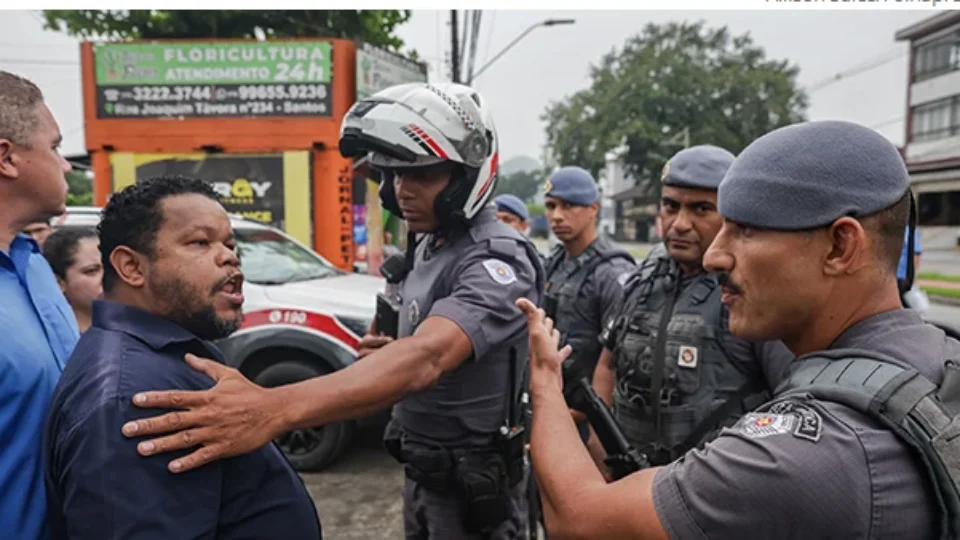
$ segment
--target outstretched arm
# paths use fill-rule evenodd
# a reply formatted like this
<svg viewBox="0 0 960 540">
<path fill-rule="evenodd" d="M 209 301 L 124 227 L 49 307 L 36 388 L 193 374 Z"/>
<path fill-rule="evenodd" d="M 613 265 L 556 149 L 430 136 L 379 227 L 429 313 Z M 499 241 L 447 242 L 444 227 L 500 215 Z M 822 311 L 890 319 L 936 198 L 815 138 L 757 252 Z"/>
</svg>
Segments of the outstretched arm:
<svg viewBox="0 0 960 540">
<path fill-rule="evenodd" d="M 655 540 L 665 540 L 667 536 L 653 506 L 652 484 L 656 469 L 643 470 L 614 483 L 608 484 L 589 456 L 568 413 L 562 390 L 561 361 L 568 351 L 557 352 L 559 334 L 553 329 L 553 322 L 531 303 L 519 299 L 518 306 L 526 313 L 530 335 L 531 396 L 533 405 L 533 423 L 531 437 L 531 458 L 545 508 L 545 520 L 550 538 L 580 538 L 603 539 L 637 538 Z"/>
<path fill-rule="evenodd" d="M 203 445 L 192 454 L 170 462 L 170 471 L 177 472 L 190 470 L 214 460 L 251 451 L 287 431 L 361 417 L 386 408 L 408 395 L 433 385 L 443 373 L 454 369 L 470 356 L 472 349 L 470 339 L 455 323 L 442 317 L 431 317 L 424 321 L 414 336 L 392 342 L 344 369 L 328 375 L 274 388 L 263 388 L 246 379 L 239 371 L 212 361 L 187 355 L 187 360 L 193 367 L 211 376 L 217 383 L 214 388 L 204 391 L 161 391 L 138 394 L 133 401 L 139 407 L 182 409 L 161 416 L 130 422 L 122 427 L 126 436 L 139 436 L 175 433 L 140 443 L 137 450 L 144 456 Z"/>
<path fill-rule="evenodd" d="M 294 384 L 268 389 L 255 385 L 236 370 L 206 360 L 190 359 L 190 364 L 213 377 L 218 382 L 212 389 L 201 392 L 152 392 L 134 396 L 135 403 L 140 407 L 171 408 L 179 411 L 125 425 L 123 431 L 127 436 L 171 434 L 142 443 L 138 448 L 142 455 L 200 446 L 193 454 L 170 463 L 172 472 L 188 470 L 213 460 L 250 451 L 289 430 L 364 416 L 387 407 L 411 394 L 433 386 L 443 374 L 453 370 L 469 358 L 483 358 L 491 348 L 524 328 L 524 317 L 513 304 L 513 298 L 536 295 L 534 269 L 529 261 L 514 260 L 512 266 L 503 260 L 492 263 L 488 252 L 477 250 L 458 262 L 454 272 L 454 285 L 450 295 L 437 300 L 412 336 L 391 342 L 340 371 Z"/>
</svg>

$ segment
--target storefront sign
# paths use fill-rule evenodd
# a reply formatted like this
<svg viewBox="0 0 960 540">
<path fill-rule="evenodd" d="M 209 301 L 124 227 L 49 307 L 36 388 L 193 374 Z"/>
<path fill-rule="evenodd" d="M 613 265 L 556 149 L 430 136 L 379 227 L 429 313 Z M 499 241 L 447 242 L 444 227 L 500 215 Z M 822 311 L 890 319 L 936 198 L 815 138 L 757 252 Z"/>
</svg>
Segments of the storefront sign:
<svg viewBox="0 0 960 540">
<path fill-rule="evenodd" d="M 386 51 L 373 47 L 367 43 L 357 47 L 356 60 L 356 69 L 357 79 L 356 83 L 357 95 L 357 100 L 363 99 L 381 90 L 394 85 L 413 82 L 427 82 L 427 73 L 426 66 Z"/>
<path fill-rule="evenodd" d="M 94 46 L 97 118 L 218 117 L 331 116 L 331 43 L 324 41 L 280 41 L 258 42 L 237 41 L 233 42 L 107 43 Z"/>
</svg>

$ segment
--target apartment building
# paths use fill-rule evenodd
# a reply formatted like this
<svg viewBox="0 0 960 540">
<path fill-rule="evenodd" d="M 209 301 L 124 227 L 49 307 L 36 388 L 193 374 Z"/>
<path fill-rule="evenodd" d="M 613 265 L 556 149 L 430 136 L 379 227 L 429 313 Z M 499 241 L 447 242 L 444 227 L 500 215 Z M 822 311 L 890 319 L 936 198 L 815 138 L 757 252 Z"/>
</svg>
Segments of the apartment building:
<svg viewBox="0 0 960 540">
<path fill-rule="evenodd" d="M 960 227 L 960 11 L 949 11 L 927 18 L 895 33 L 895 40 L 910 43 L 910 57 L 905 120 L 906 132 L 903 154 L 907 164 L 914 190 L 918 195 L 919 217 L 924 233 L 925 247 L 957 247 L 957 233 Z"/>
</svg>

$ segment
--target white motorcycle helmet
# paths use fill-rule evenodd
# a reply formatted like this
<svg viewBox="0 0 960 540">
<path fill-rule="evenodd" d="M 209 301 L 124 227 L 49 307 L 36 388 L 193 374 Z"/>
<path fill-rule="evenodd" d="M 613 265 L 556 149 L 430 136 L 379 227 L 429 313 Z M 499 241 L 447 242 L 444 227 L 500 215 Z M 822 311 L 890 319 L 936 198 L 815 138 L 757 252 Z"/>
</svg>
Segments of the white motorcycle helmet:
<svg viewBox="0 0 960 540">
<path fill-rule="evenodd" d="M 434 209 L 441 227 L 465 226 L 486 204 L 495 190 L 499 168 L 498 141 L 492 117 L 482 97 L 472 88 L 458 84 L 409 83 L 390 87 L 354 104 L 345 116 L 341 128 L 339 150 L 344 157 L 359 157 L 369 154 L 371 165 L 384 173 L 379 195 L 383 206 L 402 218 L 393 187 L 393 176 L 397 169 L 430 167 L 449 162 L 457 165 L 450 183 L 437 197 Z"/>
</svg>

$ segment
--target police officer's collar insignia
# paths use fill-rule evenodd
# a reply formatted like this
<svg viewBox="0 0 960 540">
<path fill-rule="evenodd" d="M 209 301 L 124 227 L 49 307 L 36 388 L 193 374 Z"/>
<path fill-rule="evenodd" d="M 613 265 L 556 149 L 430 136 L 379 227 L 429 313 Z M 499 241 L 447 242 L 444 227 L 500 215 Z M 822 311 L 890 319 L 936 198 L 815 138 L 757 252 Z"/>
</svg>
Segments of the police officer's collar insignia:
<svg viewBox="0 0 960 540">
<path fill-rule="evenodd" d="M 698 364 L 698 350 L 696 347 L 688 346 L 680 346 L 677 361 L 678 366 L 684 368 L 695 368 Z"/>
<path fill-rule="evenodd" d="M 513 269 L 506 263 L 498 259 L 487 259 L 482 264 L 487 272 L 495 282 L 502 285 L 506 285 L 515 282 L 517 279 Z"/>
<path fill-rule="evenodd" d="M 408 310 L 409 320 L 411 327 L 415 327 L 419 323 L 420 311 L 419 306 L 417 300 L 414 300 L 410 305 Z"/>
<path fill-rule="evenodd" d="M 664 165 L 661 172 L 661 182 L 665 182 L 666 179 L 669 173 L 669 167 L 670 163 L 668 160 Z"/>
<path fill-rule="evenodd" d="M 543 188 L 545 193 L 549 193 L 552 189 L 553 188 L 552 183 L 549 179 L 544 183 Z"/>
</svg>

